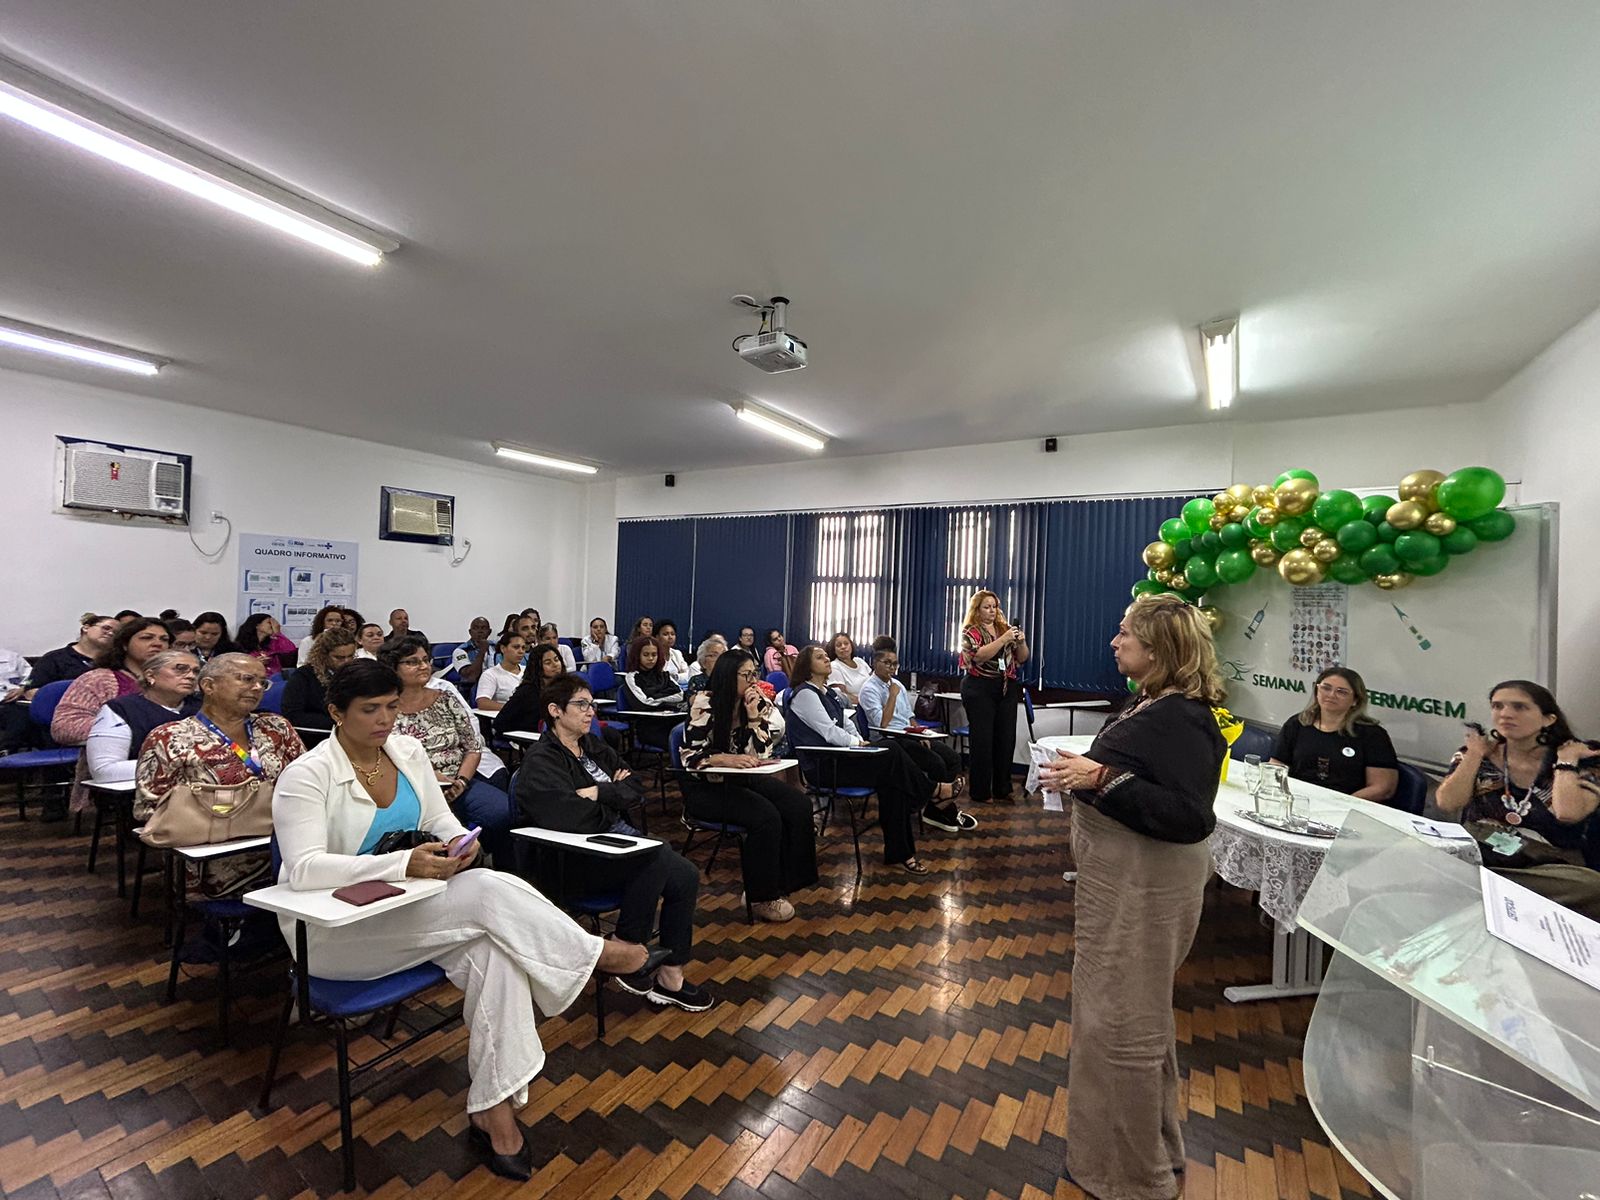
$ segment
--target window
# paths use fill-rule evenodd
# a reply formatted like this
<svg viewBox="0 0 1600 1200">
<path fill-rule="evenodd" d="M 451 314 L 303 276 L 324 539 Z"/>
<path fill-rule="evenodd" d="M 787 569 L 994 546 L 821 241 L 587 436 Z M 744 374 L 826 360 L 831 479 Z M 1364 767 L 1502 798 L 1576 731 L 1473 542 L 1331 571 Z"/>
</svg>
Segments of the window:
<svg viewBox="0 0 1600 1200">
<path fill-rule="evenodd" d="M 836 631 L 847 631 L 859 644 L 869 644 L 872 637 L 886 631 L 887 572 L 889 568 L 887 527 L 889 515 L 880 512 L 822 516 L 819 520 L 816 533 L 815 567 L 809 589 L 809 638 L 825 644 Z"/>
<path fill-rule="evenodd" d="M 972 595 L 978 589 L 991 586 L 989 565 L 990 553 L 991 510 L 951 510 L 947 516 L 947 549 L 944 624 L 949 651 L 953 654 L 959 654 L 963 619 Z"/>
</svg>

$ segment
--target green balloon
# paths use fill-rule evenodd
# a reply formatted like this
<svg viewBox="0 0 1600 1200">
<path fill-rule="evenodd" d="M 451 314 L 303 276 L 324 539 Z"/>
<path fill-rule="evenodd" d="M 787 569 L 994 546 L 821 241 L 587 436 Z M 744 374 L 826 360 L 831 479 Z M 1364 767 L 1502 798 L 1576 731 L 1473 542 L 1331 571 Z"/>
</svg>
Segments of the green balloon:
<svg viewBox="0 0 1600 1200">
<path fill-rule="evenodd" d="M 1194 588 L 1190 588 L 1189 590 L 1176 593 L 1189 604 L 1196 606 L 1199 604 L 1204 594 L 1202 589 Z"/>
<path fill-rule="evenodd" d="M 1281 553 L 1285 553 L 1301 545 L 1300 536 L 1309 523 L 1302 517 L 1284 517 L 1272 528 L 1270 539 L 1273 546 Z"/>
<path fill-rule="evenodd" d="M 1244 526 L 1237 522 L 1231 522 L 1224 525 L 1218 534 L 1222 546 L 1227 549 L 1239 549 L 1248 547 L 1251 536 Z"/>
<path fill-rule="evenodd" d="M 1212 560 L 1196 554 L 1186 565 L 1185 574 L 1192 588 L 1202 590 L 1217 585 L 1218 575 Z"/>
<path fill-rule="evenodd" d="M 1335 581 L 1349 585 L 1359 584 L 1367 580 L 1368 576 L 1356 558 L 1347 556 L 1339 559 L 1328 565 L 1328 574 Z"/>
<path fill-rule="evenodd" d="M 1235 548 L 1222 551 L 1215 561 L 1215 571 L 1220 581 L 1225 584 L 1237 584 L 1248 580 L 1254 573 L 1256 565 L 1248 549 Z"/>
<path fill-rule="evenodd" d="M 1394 543 L 1394 551 L 1401 561 L 1410 566 L 1444 556 L 1439 537 L 1422 530 L 1413 530 L 1401 533 Z"/>
<path fill-rule="evenodd" d="M 1419 562 L 1406 565 L 1405 569 L 1415 575 L 1425 577 L 1436 575 L 1444 571 L 1451 560 L 1443 554 L 1436 558 L 1428 559 Z"/>
<path fill-rule="evenodd" d="M 1130 590 L 1134 599 L 1147 595 L 1158 594 L 1165 590 L 1164 586 L 1156 581 L 1146 579 L 1136 582 Z"/>
<path fill-rule="evenodd" d="M 1197 497 L 1188 501 L 1182 508 L 1182 518 L 1190 530 L 1197 534 L 1204 533 L 1210 529 L 1210 521 L 1215 512 L 1215 507 L 1212 500 L 1201 497 Z"/>
<path fill-rule="evenodd" d="M 1321 493 L 1315 503 L 1312 512 L 1312 518 L 1319 527 L 1331 533 L 1352 521 L 1358 520 L 1363 514 L 1362 502 L 1354 493 L 1338 489 Z"/>
<path fill-rule="evenodd" d="M 1379 539 L 1378 531 L 1365 521 L 1357 518 L 1339 527 L 1335 534 L 1335 539 L 1342 550 L 1348 554 L 1359 554 L 1377 544 Z"/>
<path fill-rule="evenodd" d="M 1213 558 L 1222 547 L 1220 536 L 1217 532 L 1208 530 L 1197 538 L 1199 544 L 1198 553 Z"/>
<path fill-rule="evenodd" d="M 1361 501 L 1364 519 L 1370 523 L 1376 525 L 1383 524 L 1388 508 L 1397 502 L 1395 498 L 1381 495 L 1364 497 Z"/>
<path fill-rule="evenodd" d="M 1316 475 L 1307 469 L 1291 469 L 1279 475 L 1274 481 L 1273 488 L 1278 487 L 1288 479 L 1297 478 L 1309 480 L 1315 486 L 1320 486 Z"/>
<path fill-rule="evenodd" d="M 1196 551 L 1192 539 L 1186 538 L 1174 545 L 1175 554 L 1178 562 L 1182 563 L 1187 561 Z"/>
<path fill-rule="evenodd" d="M 1361 554 L 1358 561 L 1361 570 L 1370 576 L 1393 573 L 1399 570 L 1401 563 L 1395 551 L 1390 546 L 1378 545 Z"/>
<path fill-rule="evenodd" d="M 1173 517 L 1164 521 L 1160 527 L 1159 534 L 1160 540 L 1175 545 L 1189 536 L 1189 528 L 1181 517 Z"/>
<path fill-rule="evenodd" d="M 1385 544 L 1393 544 L 1403 531 L 1385 522 L 1375 526 L 1379 541 Z"/>
<path fill-rule="evenodd" d="M 1243 520 L 1242 525 L 1250 537 L 1256 539 L 1264 539 L 1270 537 L 1271 527 L 1260 525 L 1258 517 L 1262 510 L 1260 507 L 1254 507 Z"/>
<path fill-rule="evenodd" d="M 1435 497 L 1440 510 L 1460 521 L 1470 521 L 1483 516 L 1494 510 L 1504 498 L 1506 489 L 1505 482 L 1499 474 L 1486 467 L 1467 467 L 1453 472 L 1438 484 Z"/>
<path fill-rule="evenodd" d="M 1503 509 L 1496 509 L 1466 523 L 1469 529 L 1482 542 L 1497 542 L 1509 537 L 1515 530 L 1516 525 L 1515 516 Z"/>
<path fill-rule="evenodd" d="M 1152 568 L 1147 573 L 1147 580 L 1159 583 L 1156 569 Z"/>
<path fill-rule="evenodd" d="M 1465 526 L 1460 526 L 1441 539 L 1442 547 L 1446 555 L 1455 556 L 1467 554 L 1475 548 L 1479 540 L 1478 536 L 1469 528 Z"/>
</svg>

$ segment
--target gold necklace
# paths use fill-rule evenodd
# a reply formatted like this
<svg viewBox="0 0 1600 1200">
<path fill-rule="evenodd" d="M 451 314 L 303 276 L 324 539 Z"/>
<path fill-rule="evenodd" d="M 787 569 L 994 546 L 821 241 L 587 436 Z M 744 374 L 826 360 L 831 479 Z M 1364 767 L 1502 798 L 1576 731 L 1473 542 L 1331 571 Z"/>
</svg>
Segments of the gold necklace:
<svg viewBox="0 0 1600 1200">
<path fill-rule="evenodd" d="M 382 770 L 386 757 L 380 752 L 374 767 L 369 770 L 352 760 L 352 765 L 358 773 L 364 777 L 366 784 L 369 788 L 375 784 Z"/>
</svg>

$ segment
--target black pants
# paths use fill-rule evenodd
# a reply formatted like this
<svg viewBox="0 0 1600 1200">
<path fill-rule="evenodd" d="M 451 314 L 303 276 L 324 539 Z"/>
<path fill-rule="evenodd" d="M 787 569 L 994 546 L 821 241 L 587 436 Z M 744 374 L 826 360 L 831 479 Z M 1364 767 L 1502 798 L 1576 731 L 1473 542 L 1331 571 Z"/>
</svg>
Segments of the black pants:
<svg viewBox="0 0 1600 1200">
<path fill-rule="evenodd" d="M 899 740 L 873 744 L 884 747 L 883 753 L 852 755 L 825 753 L 812 756 L 810 776 L 823 786 L 870 787 L 876 790 L 884 842 L 884 862 L 891 865 L 902 863 L 916 855 L 912 825 L 913 815 L 932 799 L 936 786 L 906 751 Z"/>
<path fill-rule="evenodd" d="M 652 854 L 620 859 L 570 856 L 566 864 L 566 885 L 570 892 L 580 885 L 584 894 L 620 890 L 623 896 L 615 932 L 620 939 L 643 944 L 649 943 L 657 927 L 657 908 L 659 903 L 659 944 L 671 951 L 667 963 L 681 966 L 692 959 L 693 925 L 700 875 L 698 868 L 664 843 Z"/>
<path fill-rule="evenodd" d="M 1009 796 L 1011 789 L 1012 760 L 1014 755 L 1017 712 L 1020 696 L 1020 685 L 1003 678 L 989 678 L 967 675 L 961 680 L 960 693 L 968 719 L 970 764 L 969 782 L 972 799 L 980 802 Z"/>
<path fill-rule="evenodd" d="M 960 757 L 947 740 L 895 738 L 894 742 L 903 747 L 914 763 L 935 783 L 945 783 L 954 781 L 960 769 Z"/>
<path fill-rule="evenodd" d="M 685 790 L 685 810 L 700 820 L 734 823 L 747 829 L 740 849 L 745 893 L 751 904 L 771 901 L 817 883 L 818 876 L 811 800 L 805 793 L 773 776 L 744 776 L 723 783 L 691 782 Z"/>
</svg>

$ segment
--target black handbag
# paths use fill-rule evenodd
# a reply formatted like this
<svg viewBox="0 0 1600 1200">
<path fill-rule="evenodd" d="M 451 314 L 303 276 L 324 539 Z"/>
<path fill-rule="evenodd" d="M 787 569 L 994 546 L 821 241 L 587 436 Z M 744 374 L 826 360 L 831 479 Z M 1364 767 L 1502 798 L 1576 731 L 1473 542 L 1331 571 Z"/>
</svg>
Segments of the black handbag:
<svg viewBox="0 0 1600 1200">
<path fill-rule="evenodd" d="M 370 853 L 380 855 L 402 850 L 410 850 L 419 846 L 440 841 L 438 837 L 425 831 L 413 829 L 414 830 L 393 830 L 383 835 Z"/>
</svg>

